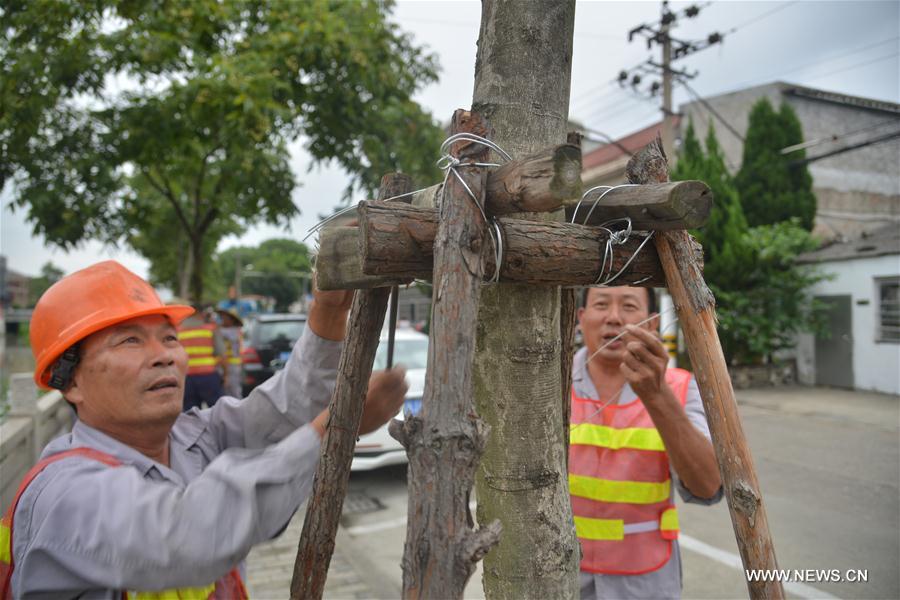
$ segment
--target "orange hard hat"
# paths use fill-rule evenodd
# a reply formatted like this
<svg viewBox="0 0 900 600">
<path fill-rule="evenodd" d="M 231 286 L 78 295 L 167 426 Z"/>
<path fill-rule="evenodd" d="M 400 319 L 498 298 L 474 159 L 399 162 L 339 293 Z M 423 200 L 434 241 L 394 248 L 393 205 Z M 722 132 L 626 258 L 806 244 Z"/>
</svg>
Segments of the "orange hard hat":
<svg viewBox="0 0 900 600">
<path fill-rule="evenodd" d="M 95 332 L 124 321 L 147 315 L 164 315 L 176 326 L 194 311 L 192 307 L 181 305 L 167 305 L 161 302 L 154 289 L 145 281 L 115 261 L 104 261 L 66 276 L 52 286 L 42 295 L 34 309 L 30 324 L 30 342 L 36 363 L 34 379 L 39 387 L 48 389 L 53 365 L 68 348 Z"/>
</svg>

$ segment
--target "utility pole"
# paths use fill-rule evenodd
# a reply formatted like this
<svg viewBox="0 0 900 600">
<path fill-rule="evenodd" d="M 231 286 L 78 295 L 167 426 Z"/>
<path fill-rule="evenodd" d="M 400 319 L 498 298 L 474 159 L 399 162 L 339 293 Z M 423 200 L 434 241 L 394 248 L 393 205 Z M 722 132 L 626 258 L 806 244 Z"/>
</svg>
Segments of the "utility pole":
<svg viewBox="0 0 900 600">
<path fill-rule="evenodd" d="M 662 39 L 662 64 L 663 102 L 662 109 L 663 117 L 662 138 L 663 146 L 666 156 L 674 156 L 674 117 L 672 109 L 672 76 L 671 65 L 672 43 L 669 33 L 672 19 L 668 17 L 673 14 L 668 11 L 668 2 L 664 1 L 662 5 L 661 26 L 660 30 Z"/>
<path fill-rule="evenodd" d="M 661 59 L 659 63 L 650 59 L 630 69 L 622 70 L 618 77 L 619 84 L 623 86 L 627 83 L 638 93 L 645 93 L 653 97 L 662 90 L 662 129 L 661 134 L 664 150 L 667 157 L 674 157 L 675 125 L 675 114 L 673 108 L 673 84 L 680 80 L 693 79 L 697 74 L 673 68 L 673 62 L 723 41 L 724 35 L 717 32 L 710 33 L 705 40 L 687 41 L 674 38 L 671 34 L 671 30 L 680 18 L 693 18 L 699 15 L 702 6 L 692 5 L 675 13 L 669 9 L 668 1 L 663 1 L 661 7 L 661 15 L 658 23 L 639 25 L 628 32 L 629 43 L 638 35 L 644 36 L 649 51 L 655 42 L 661 49 Z M 660 77 L 662 81 L 654 80 L 647 89 L 642 90 L 638 87 L 646 75 Z"/>
</svg>

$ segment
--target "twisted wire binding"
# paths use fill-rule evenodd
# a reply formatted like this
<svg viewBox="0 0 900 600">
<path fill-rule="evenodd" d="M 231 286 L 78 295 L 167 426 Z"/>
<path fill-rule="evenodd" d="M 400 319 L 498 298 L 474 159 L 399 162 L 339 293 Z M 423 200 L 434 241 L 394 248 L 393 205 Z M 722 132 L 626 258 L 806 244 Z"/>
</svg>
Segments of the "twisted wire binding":
<svg viewBox="0 0 900 600">
<path fill-rule="evenodd" d="M 617 273 L 612 273 L 614 262 L 614 245 L 621 245 L 627 242 L 632 233 L 632 222 L 630 217 L 623 217 L 604 222 L 599 227 L 608 233 L 602 261 L 598 276 L 593 285 L 598 286 L 607 286 L 623 274 L 648 242 L 653 235 L 652 231 L 646 235 L 637 249 Z M 582 204 L 591 193 L 601 189 L 604 190 L 594 201 L 583 221 L 586 226 L 595 209 L 606 195 L 614 190 L 626 187 L 634 187 L 639 184 L 622 184 L 614 186 L 600 185 L 588 189 L 577 203 L 570 222 L 575 225 L 578 212 Z M 625 223 L 625 230 L 613 230 L 608 227 L 615 223 Z M 643 283 L 648 277 L 634 283 Z"/>
<path fill-rule="evenodd" d="M 450 154 L 450 147 L 458 141 L 467 141 L 483 145 L 493 150 L 503 158 L 505 163 L 512 160 L 509 154 L 492 141 L 477 135 L 463 132 L 455 134 L 447 138 L 441 145 L 442 156 L 437 162 L 437 166 L 446 172 L 439 197 L 440 204 L 442 205 L 447 182 L 451 173 L 456 177 L 478 209 L 486 226 L 494 249 L 495 269 L 488 283 L 499 283 L 503 257 L 502 231 L 496 217 L 488 218 L 482 205 L 456 169 L 463 167 L 496 167 L 501 165 L 497 163 L 475 162 L 463 163 Z"/>
<path fill-rule="evenodd" d="M 437 162 L 437 166 L 446 173 L 437 197 L 439 210 L 443 202 L 443 197 L 447 181 L 451 172 L 462 185 L 479 210 L 487 227 L 494 250 L 495 270 L 488 283 L 498 283 L 503 259 L 503 249 L 502 230 L 496 217 L 488 218 L 483 207 L 469 187 L 456 170 L 461 167 L 499 167 L 502 163 L 475 162 L 463 163 L 450 154 L 450 146 L 459 141 L 469 141 L 483 145 L 494 151 L 503 158 L 504 162 L 512 161 L 512 157 L 497 144 L 483 137 L 473 134 L 464 132 L 455 134 L 445 139 L 440 148 L 442 155 Z M 310 228 L 302 241 L 306 241 L 309 237 L 318 232 L 329 223 L 342 216 L 358 209 L 359 202 L 340 210 L 320 221 Z M 420 193 L 429 188 L 423 188 L 413 191 L 389 197 L 382 200 L 386 202 Z M 320 246 L 316 241 L 316 255 Z"/>
</svg>

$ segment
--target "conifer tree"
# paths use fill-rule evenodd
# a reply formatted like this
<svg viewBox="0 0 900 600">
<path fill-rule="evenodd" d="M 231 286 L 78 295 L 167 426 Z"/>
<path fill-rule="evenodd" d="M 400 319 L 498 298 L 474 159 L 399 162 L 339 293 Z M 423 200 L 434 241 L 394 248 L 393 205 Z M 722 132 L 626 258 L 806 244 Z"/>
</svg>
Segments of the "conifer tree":
<svg viewBox="0 0 900 600">
<path fill-rule="evenodd" d="M 784 102 L 777 113 L 767 98 L 762 98 L 752 107 L 743 152 L 742 165 L 735 179 L 735 184 L 740 196 L 744 213 L 750 226 L 773 224 L 796 218 L 807 231 L 812 230 L 816 209 L 816 201 L 812 189 L 812 180 L 806 166 L 798 162 L 806 157 L 803 149 L 782 155 L 782 149 L 803 142 L 802 127 L 793 109 Z"/>
</svg>

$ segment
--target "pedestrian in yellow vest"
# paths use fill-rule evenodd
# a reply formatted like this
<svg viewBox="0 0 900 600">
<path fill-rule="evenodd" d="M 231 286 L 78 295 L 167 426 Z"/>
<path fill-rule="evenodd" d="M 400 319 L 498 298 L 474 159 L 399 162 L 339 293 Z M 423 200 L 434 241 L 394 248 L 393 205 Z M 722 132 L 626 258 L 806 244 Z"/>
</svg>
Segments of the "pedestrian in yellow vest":
<svg viewBox="0 0 900 600">
<path fill-rule="evenodd" d="M 578 317 L 585 345 L 574 357 L 570 438 L 569 485 L 576 530 L 582 549 L 580 573 L 582 599 L 681 598 L 681 567 L 677 541 L 679 530 L 674 495 L 676 489 L 684 501 L 705 504 L 717 503 L 722 497 L 721 481 L 698 388 L 690 372 L 667 368 L 668 356 L 659 336 L 654 291 L 646 288 L 616 287 L 586 289 Z"/>
<path fill-rule="evenodd" d="M 50 287 L 36 304 L 30 325 L 31 347 L 36 359 L 35 380 L 42 389 L 57 388 L 78 413 L 71 432 L 50 442 L 26 477 L 0 524 L 0 600 L 43 598 L 169 598 L 233 600 L 246 598 L 239 567 L 253 546 L 279 535 L 310 492 L 325 429 L 352 294 L 344 292 L 317 292 L 308 314 L 307 326 L 284 368 L 242 400 L 226 397 L 204 410 L 180 411 L 189 356 L 178 340 L 176 326 L 194 311 L 190 306 L 163 304 L 149 284 L 111 260 L 71 274 Z M 407 392 L 402 369 L 372 374 L 359 433 L 372 432 L 397 413 Z"/>
<path fill-rule="evenodd" d="M 182 322 L 178 329 L 178 338 L 188 354 L 188 368 L 185 386 L 183 409 L 185 413 L 195 407 L 201 408 L 203 404 L 211 408 L 223 394 L 223 380 L 222 371 L 225 359 L 225 346 L 217 324 L 209 319 L 199 306 L 194 305 L 196 312 Z"/>
<path fill-rule="evenodd" d="M 216 312 L 220 318 L 219 331 L 224 347 L 224 366 L 223 371 L 224 377 L 223 388 L 225 394 L 234 397 L 240 397 L 242 386 L 242 364 L 241 360 L 242 340 L 242 327 L 243 323 L 235 309 L 218 309 Z"/>
</svg>

